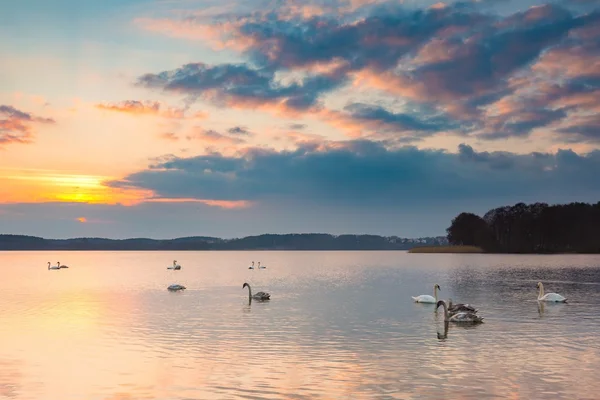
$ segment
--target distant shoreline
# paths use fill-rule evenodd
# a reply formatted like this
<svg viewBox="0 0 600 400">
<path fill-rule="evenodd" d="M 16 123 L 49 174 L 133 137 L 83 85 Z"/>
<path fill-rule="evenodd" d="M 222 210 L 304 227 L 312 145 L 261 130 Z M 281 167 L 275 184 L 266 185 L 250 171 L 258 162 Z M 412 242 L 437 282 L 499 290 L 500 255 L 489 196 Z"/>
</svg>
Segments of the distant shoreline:
<svg viewBox="0 0 600 400">
<path fill-rule="evenodd" d="M 314 233 L 306 234 L 267 234 L 230 239 L 200 236 L 169 239 L 130 238 L 126 239 L 86 238 L 60 239 L 52 239 L 23 235 L 0 234 L 0 251 L 260 251 L 395 251 L 405 251 L 417 246 L 438 246 L 448 244 L 444 236 L 413 239 L 394 236 L 364 235 L 337 235 Z"/>
<path fill-rule="evenodd" d="M 430 253 L 459 253 L 463 254 L 474 253 L 486 253 L 482 248 L 474 246 L 462 246 L 458 245 L 456 246 L 421 246 L 412 248 L 407 251 L 410 253 L 417 253 L 421 254 Z"/>
</svg>

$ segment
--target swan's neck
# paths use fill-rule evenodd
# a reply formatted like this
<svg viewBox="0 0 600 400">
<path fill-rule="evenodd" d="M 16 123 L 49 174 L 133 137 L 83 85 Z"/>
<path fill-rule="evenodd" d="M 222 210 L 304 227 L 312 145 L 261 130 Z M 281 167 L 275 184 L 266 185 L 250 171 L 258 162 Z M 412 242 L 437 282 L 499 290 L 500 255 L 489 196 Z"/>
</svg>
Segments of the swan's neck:
<svg viewBox="0 0 600 400">
<path fill-rule="evenodd" d="M 437 286 L 434 286 L 434 297 L 436 302 L 438 301 L 437 290 Z"/>
<path fill-rule="evenodd" d="M 251 291 L 251 289 L 250 285 L 247 285 L 249 292 L 249 301 L 251 301 L 252 296 Z"/>
<path fill-rule="evenodd" d="M 539 293 L 538 298 L 542 298 L 544 295 L 544 289 L 543 284 L 540 283 L 539 289 Z"/>
<path fill-rule="evenodd" d="M 448 313 L 447 306 L 445 302 L 442 302 L 442 304 L 444 311 L 444 320 L 445 322 L 448 321 L 449 318 Z"/>
</svg>

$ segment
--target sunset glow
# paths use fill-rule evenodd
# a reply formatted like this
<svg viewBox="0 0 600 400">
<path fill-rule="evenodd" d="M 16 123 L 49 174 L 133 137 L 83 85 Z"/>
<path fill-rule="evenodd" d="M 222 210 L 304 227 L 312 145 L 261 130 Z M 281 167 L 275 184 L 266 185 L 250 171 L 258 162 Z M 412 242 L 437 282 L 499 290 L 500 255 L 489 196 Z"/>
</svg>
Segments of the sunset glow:
<svg viewBox="0 0 600 400">
<path fill-rule="evenodd" d="M 222 2 L 133 0 L 79 3 L 69 0 L 54 9 L 41 0 L 5 6 L 6 24 L 0 25 L 0 33 L 15 40 L 0 42 L 0 210 L 9 231 L 33 225 L 40 235 L 59 233 L 63 220 L 75 221 L 83 215 L 114 221 L 115 234 L 154 232 L 159 225 L 163 234 L 212 234 L 211 229 L 226 229 L 225 235 L 258 234 L 265 230 L 422 236 L 443 234 L 452 217 L 463 210 L 480 210 L 521 201 L 567 202 L 595 200 L 600 190 L 595 174 L 600 171 L 599 109 L 600 11 L 595 2 L 549 2 L 541 0 L 471 1 L 309 0 L 305 2 Z M 79 223 L 69 228 L 68 235 L 90 234 L 101 225 Z M 44 222 L 29 221 L 32 209 L 46 210 Z M 77 16 L 69 15 L 70 5 L 77 6 Z M 67 210 L 65 204 L 82 206 Z"/>
<path fill-rule="evenodd" d="M 11 188 L 11 190 L 0 190 L 0 201 L 6 203 L 28 203 L 61 201 L 66 202 L 77 202 L 95 204 L 118 204 L 130 205 L 141 201 L 152 194 L 150 191 L 114 189 L 103 184 L 103 182 L 113 178 L 101 176 L 65 174 L 49 171 L 21 170 L 4 170 L 0 176 L 0 184 L 5 188 Z"/>
</svg>

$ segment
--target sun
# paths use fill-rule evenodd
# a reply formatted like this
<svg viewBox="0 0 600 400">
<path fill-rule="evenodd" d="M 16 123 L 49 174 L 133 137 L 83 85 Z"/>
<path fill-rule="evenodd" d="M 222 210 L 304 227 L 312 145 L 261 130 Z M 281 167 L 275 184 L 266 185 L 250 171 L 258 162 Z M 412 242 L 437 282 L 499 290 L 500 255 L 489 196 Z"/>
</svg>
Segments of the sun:
<svg viewBox="0 0 600 400">
<path fill-rule="evenodd" d="M 36 202 L 68 202 L 98 204 L 118 204 L 129 205 L 137 203 L 151 196 L 152 192 L 143 190 L 112 188 L 103 183 L 114 178 L 110 177 L 97 175 L 69 174 L 43 170 L 16 170 L 4 171 L 0 170 L 0 186 L 12 190 L 0 191 L 0 202 L 12 203 L 17 202 L 31 203 Z"/>
</svg>

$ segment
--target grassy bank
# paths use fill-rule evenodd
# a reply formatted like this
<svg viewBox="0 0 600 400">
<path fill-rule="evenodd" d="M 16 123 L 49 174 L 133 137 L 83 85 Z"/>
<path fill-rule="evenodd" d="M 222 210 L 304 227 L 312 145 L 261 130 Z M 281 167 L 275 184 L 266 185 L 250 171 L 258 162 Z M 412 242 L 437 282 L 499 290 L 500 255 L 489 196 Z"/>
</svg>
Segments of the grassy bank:
<svg viewBox="0 0 600 400">
<path fill-rule="evenodd" d="M 421 247 L 415 247 L 407 251 L 410 253 L 484 253 L 484 250 L 478 247 L 474 246 L 425 246 Z"/>
</svg>

